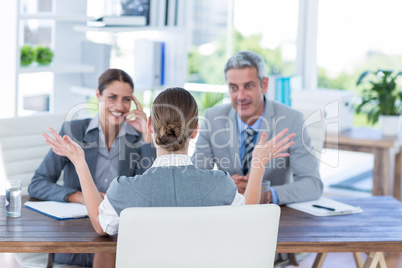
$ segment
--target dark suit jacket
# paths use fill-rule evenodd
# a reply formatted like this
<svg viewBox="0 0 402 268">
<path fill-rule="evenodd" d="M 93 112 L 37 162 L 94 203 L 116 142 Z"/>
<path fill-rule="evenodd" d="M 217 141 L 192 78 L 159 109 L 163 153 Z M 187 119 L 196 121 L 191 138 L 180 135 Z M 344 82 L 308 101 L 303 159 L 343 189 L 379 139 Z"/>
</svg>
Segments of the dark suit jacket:
<svg viewBox="0 0 402 268">
<path fill-rule="evenodd" d="M 62 201 L 66 201 L 66 197 L 77 191 L 81 191 L 79 179 L 74 166 L 68 158 L 59 156 L 50 150 L 39 167 L 36 171 L 29 186 L 28 191 L 31 197 L 43 200 Z M 119 175 L 132 176 L 142 173 L 151 166 L 156 156 L 156 150 L 151 144 L 142 142 L 142 135 L 136 132 L 136 135 L 126 134 L 120 143 L 119 156 Z M 75 120 L 63 123 L 60 133 L 61 136 L 65 135 L 69 136 L 82 147 L 85 153 L 85 158 L 90 170 L 92 177 L 95 174 L 98 150 L 99 131 L 96 129 L 90 130 L 87 134 L 86 131 L 91 119 L 85 119 L 81 120 Z M 56 184 L 63 170 L 64 174 L 64 186 Z M 126 124 L 127 129 L 132 127 Z"/>
</svg>

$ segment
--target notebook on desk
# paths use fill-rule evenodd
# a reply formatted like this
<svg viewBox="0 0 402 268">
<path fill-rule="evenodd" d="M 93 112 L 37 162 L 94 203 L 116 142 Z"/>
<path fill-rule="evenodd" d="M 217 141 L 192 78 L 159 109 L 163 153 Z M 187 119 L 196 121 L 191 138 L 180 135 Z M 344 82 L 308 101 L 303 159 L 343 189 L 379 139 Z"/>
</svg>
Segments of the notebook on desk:
<svg viewBox="0 0 402 268">
<path fill-rule="evenodd" d="M 88 217 L 88 213 L 85 205 L 80 204 L 76 203 L 65 202 L 49 201 L 27 201 L 24 205 L 28 208 L 48 216 L 58 220 L 64 220 L 73 219 L 84 218 Z"/>
<path fill-rule="evenodd" d="M 322 197 L 317 200 L 297 203 L 289 204 L 287 206 L 294 209 L 316 216 L 330 216 L 343 215 L 363 212 L 363 210 L 359 207 L 352 206 L 332 199 L 326 197 Z"/>
</svg>

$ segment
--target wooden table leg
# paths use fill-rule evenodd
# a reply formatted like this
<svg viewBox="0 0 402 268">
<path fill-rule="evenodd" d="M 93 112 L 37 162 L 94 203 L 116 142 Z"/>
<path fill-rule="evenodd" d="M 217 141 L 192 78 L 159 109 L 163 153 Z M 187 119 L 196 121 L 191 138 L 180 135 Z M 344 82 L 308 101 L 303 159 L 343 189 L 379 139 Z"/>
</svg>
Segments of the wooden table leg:
<svg viewBox="0 0 402 268">
<path fill-rule="evenodd" d="M 379 260 L 379 267 L 382 268 L 387 268 L 386 261 L 385 263 L 385 258 L 383 253 L 382 252 Z"/>
<path fill-rule="evenodd" d="M 47 266 L 45 267 L 49 268 L 53 268 L 54 257 L 54 253 L 48 253 L 48 255 Z"/>
<path fill-rule="evenodd" d="M 401 190 L 402 184 L 402 175 L 401 171 L 402 165 L 402 159 L 401 154 L 402 156 L 401 148 L 399 152 L 396 156 L 395 163 L 395 172 L 394 193 L 394 197 L 400 201 L 402 201 L 402 188 Z"/>
<path fill-rule="evenodd" d="M 315 260 L 312 266 L 312 268 L 320 268 L 322 267 L 328 253 L 317 253 L 316 259 Z"/>
<path fill-rule="evenodd" d="M 373 150 L 374 158 L 373 183 L 372 195 L 390 195 L 394 193 L 394 184 L 395 162 L 395 153 L 394 148 L 385 149 L 383 148 L 374 148 Z"/>
<path fill-rule="evenodd" d="M 353 256 L 355 260 L 356 266 L 358 268 L 362 268 L 364 263 L 362 257 L 361 253 L 359 252 L 353 252 Z"/>
<path fill-rule="evenodd" d="M 289 260 L 291 265 L 298 266 L 299 266 L 299 264 L 296 258 L 296 257 L 295 253 L 288 253 Z"/>
<path fill-rule="evenodd" d="M 364 264 L 363 268 L 376 268 L 378 264 L 379 264 L 381 268 L 385 268 L 387 267 L 386 265 L 384 256 L 382 252 L 372 252 L 370 253 L 369 253 Z"/>
</svg>

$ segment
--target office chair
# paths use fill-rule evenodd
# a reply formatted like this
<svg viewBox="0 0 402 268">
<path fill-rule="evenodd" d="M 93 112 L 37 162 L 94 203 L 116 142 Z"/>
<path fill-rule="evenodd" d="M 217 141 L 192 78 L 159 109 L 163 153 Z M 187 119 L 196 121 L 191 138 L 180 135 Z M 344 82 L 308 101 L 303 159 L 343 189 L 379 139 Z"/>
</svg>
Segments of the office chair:
<svg viewBox="0 0 402 268">
<path fill-rule="evenodd" d="M 39 166 L 45 156 L 50 149 L 42 135 L 43 131 L 48 133 L 48 126 L 58 131 L 65 119 L 65 114 L 56 113 L 58 114 L 46 114 L 0 119 L 0 180 L 10 180 L 17 179 L 22 180 L 22 195 L 28 195 L 27 189 L 35 171 Z M 15 253 L 14 256 L 19 264 L 24 267 L 44 267 L 48 260 L 51 256 L 45 253 Z M 54 264 L 53 268 L 76 267 L 78 266 L 58 265 Z M 57 184 L 63 184 L 62 177 Z M 0 181 L 0 185 L 4 185 L 4 181 Z"/>
<path fill-rule="evenodd" d="M 200 207 L 130 208 L 123 210 L 120 216 L 120 223 L 117 245 L 116 268 L 131 267 L 144 267 L 205 268 L 215 268 L 273 267 L 276 247 L 280 214 L 280 206 L 268 204 L 264 205 L 230 206 Z"/>
<path fill-rule="evenodd" d="M 37 169 L 50 148 L 46 143 L 44 138 L 41 134 L 48 131 L 48 127 L 51 127 L 58 131 L 65 119 L 65 114 L 43 114 L 41 115 L 29 116 L 0 119 L 0 161 L 0 171 L 7 180 L 17 179 L 22 180 L 22 194 L 27 195 L 27 189 L 35 171 Z"/>
<path fill-rule="evenodd" d="M 303 126 L 305 128 L 307 128 L 307 131 L 311 139 L 312 145 L 314 149 L 312 152 L 320 161 L 322 150 L 324 146 L 325 137 L 326 129 L 325 121 L 325 117 L 324 113 L 320 110 L 296 109 L 303 114 L 305 120 Z"/>
</svg>

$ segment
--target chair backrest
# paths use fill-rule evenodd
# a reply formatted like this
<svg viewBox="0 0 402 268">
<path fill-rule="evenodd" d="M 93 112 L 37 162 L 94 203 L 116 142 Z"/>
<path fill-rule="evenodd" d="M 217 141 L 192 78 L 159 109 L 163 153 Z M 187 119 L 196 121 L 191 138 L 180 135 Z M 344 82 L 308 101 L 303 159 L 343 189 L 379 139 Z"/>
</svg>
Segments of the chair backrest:
<svg viewBox="0 0 402 268">
<path fill-rule="evenodd" d="M 37 169 L 50 148 L 46 143 L 44 138 L 41 134 L 48 131 L 48 127 L 51 127 L 58 131 L 65 119 L 65 114 L 44 114 L 40 115 L 29 116 L 0 119 L 0 180 L 6 179 L 7 180 L 18 179 L 22 180 L 22 194 L 27 194 L 27 188 L 31 180 L 36 169 Z"/>
<path fill-rule="evenodd" d="M 312 142 L 313 147 L 315 156 L 320 160 L 321 154 L 324 144 L 326 128 L 325 119 L 325 115 L 323 115 L 323 111 L 319 109 L 314 110 L 302 109 L 296 109 L 303 114 L 304 118 L 304 123 L 303 127 L 306 127 Z"/>
<path fill-rule="evenodd" d="M 128 267 L 137 267 L 206 268 L 215 268 L 273 267 L 276 247 L 280 214 L 280 206 L 269 204 L 263 205 L 200 207 L 130 208 L 123 210 L 120 216 L 120 222 L 117 249 L 116 268 Z"/>
</svg>

